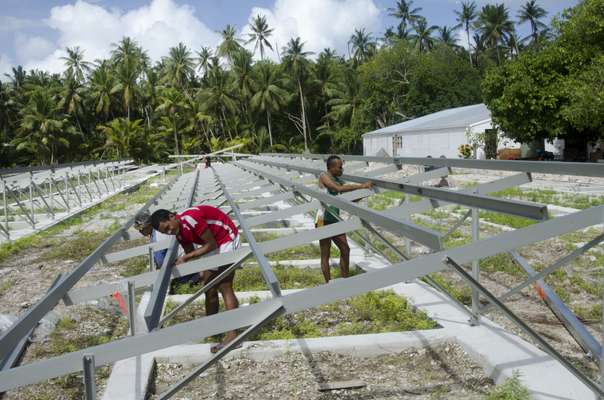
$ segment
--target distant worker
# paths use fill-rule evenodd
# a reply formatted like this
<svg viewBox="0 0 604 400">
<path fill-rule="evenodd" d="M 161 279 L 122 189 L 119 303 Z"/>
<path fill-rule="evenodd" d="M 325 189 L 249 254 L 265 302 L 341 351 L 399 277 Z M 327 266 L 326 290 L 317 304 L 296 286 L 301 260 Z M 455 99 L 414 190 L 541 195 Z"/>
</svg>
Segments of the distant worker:
<svg viewBox="0 0 604 400">
<path fill-rule="evenodd" d="M 151 214 L 147 211 L 143 211 L 135 216 L 134 226 L 142 236 L 149 237 L 151 243 L 159 242 L 170 239 L 171 236 L 162 233 L 154 229 L 153 228 L 151 222 Z M 200 274 L 196 273 L 174 279 L 172 285 L 172 290 L 176 284 L 197 284 L 201 279 Z M 156 269 L 160 269 L 163 264 L 167 252 L 167 248 L 156 251 L 153 252 L 153 258 Z"/>
<path fill-rule="evenodd" d="M 211 157 L 207 156 L 206 158 L 205 156 L 205 168 L 210 168 L 211 166 Z"/>
<path fill-rule="evenodd" d="M 218 208 L 206 205 L 200 205 L 189 208 L 178 214 L 162 209 L 155 211 L 151 216 L 151 221 L 153 228 L 164 234 L 175 236 L 186 253 L 176 260 L 175 266 L 179 265 L 198 257 L 207 255 L 220 254 L 236 250 L 240 244 L 240 239 L 237 228 L 231 219 Z M 222 295 L 226 309 L 231 310 L 238 308 L 239 303 L 232 286 L 235 273 L 234 270 L 218 284 L 218 288 L 214 287 L 205 293 L 206 316 L 216 314 L 219 310 L 218 290 Z M 229 267 L 229 265 L 225 265 L 216 269 L 203 271 L 202 275 L 204 284 L 208 284 Z M 212 346 L 211 352 L 216 353 L 230 342 L 235 339 L 237 335 L 235 331 L 228 331 L 220 344 Z M 200 245 L 196 250 L 194 244 Z"/>
<path fill-rule="evenodd" d="M 331 195 L 335 195 L 360 189 L 369 189 L 373 186 L 372 182 L 366 182 L 362 184 L 345 184 L 341 177 L 343 173 L 343 162 L 341 158 L 335 155 L 330 155 L 326 161 L 327 171 L 321 174 L 319 180 L 319 186 Z M 329 261 L 330 259 L 331 241 L 337 246 L 340 252 L 340 265 L 341 277 L 346 278 L 349 274 L 349 263 L 350 249 L 347 240 L 346 234 L 341 234 L 336 236 L 320 240 L 321 264 L 322 273 L 326 282 L 329 282 L 331 278 Z M 330 205 L 318 211 L 314 226 L 318 227 L 335 223 L 339 221 L 339 208 Z"/>
</svg>

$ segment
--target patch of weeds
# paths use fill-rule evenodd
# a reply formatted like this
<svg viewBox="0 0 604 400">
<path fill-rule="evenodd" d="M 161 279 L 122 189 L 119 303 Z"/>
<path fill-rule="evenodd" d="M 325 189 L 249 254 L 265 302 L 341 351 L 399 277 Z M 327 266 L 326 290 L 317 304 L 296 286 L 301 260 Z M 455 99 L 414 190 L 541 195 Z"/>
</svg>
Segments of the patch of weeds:
<svg viewBox="0 0 604 400">
<path fill-rule="evenodd" d="M 278 238 L 282 235 L 272 232 L 253 232 L 254 237 L 257 242 L 261 242 L 273 240 Z M 246 240 L 247 242 L 247 237 Z"/>
<path fill-rule="evenodd" d="M 61 259 L 80 260 L 86 257 L 100 245 L 109 235 L 106 231 L 98 232 L 89 232 L 81 231 L 75 234 L 76 236 L 67 240 L 56 240 L 52 248 L 41 256 L 41 260 Z"/>
<path fill-rule="evenodd" d="M 480 260 L 480 269 L 485 272 L 489 272 L 490 273 L 499 271 L 504 272 L 510 275 L 515 276 L 525 276 L 526 274 L 514 261 L 512 257 L 507 253 L 500 253 L 496 255 Z"/>
<path fill-rule="evenodd" d="M 0 297 L 2 297 L 12 286 L 12 281 L 8 280 L 6 280 L 0 284 Z"/>
<path fill-rule="evenodd" d="M 498 197 L 520 199 L 538 203 L 549 204 L 579 209 L 584 209 L 604 204 L 604 196 L 593 196 L 577 194 L 562 193 L 551 190 L 542 189 L 538 190 L 534 189 L 529 189 L 525 190 L 518 188 L 511 188 L 496 192 L 491 195 Z"/>
<path fill-rule="evenodd" d="M 311 259 L 315 259 L 320 257 L 320 250 L 318 246 L 311 244 L 308 245 L 300 246 L 287 249 L 272 253 L 268 255 L 268 259 L 272 261 L 288 260 Z M 339 250 L 332 245 L 331 257 L 339 257 Z"/>
<path fill-rule="evenodd" d="M 469 285 L 465 285 L 462 283 L 461 285 L 449 280 L 441 274 L 436 273 L 429 276 L 440 286 L 444 289 L 454 298 L 460 302 L 465 305 L 471 305 L 471 299 L 472 291 Z M 425 278 L 421 280 L 426 281 Z"/>
<path fill-rule="evenodd" d="M 138 275 L 147 271 L 149 267 L 149 262 L 148 257 L 135 257 L 130 259 L 125 263 L 124 268 L 120 270 L 120 275 L 124 277 L 129 277 L 133 276 Z"/>
<path fill-rule="evenodd" d="M 37 248 L 39 247 L 41 243 L 43 238 L 41 234 L 35 234 L 18 239 L 8 243 L 0 244 L 0 262 L 17 253 L 26 249 Z"/>
<path fill-rule="evenodd" d="M 451 248 L 456 247 L 463 246 L 472 242 L 471 236 L 463 233 L 458 229 L 454 231 L 448 236 L 444 240 L 443 244 L 445 248 Z"/>
<path fill-rule="evenodd" d="M 530 400 L 530 393 L 528 389 L 521 383 L 520 379 L 520 375 L 518 371 L 514 371 L 512 377 L 506 380 L 503 384 L 496 386 L 492 392 L 487 395 L 486 400 Z"/>
<path fill-rule="evenodd" d="M 414 311 L 409 305 L 405 298 L 397 295 L 392 291 L 371 292 L 342 301 L 313 309 L 278 318 L 260 330 L 251 340 L 266 340 L 285 339 L 362 334 L 425 329 L 432 329 L 437 327 L 435 322 L 427 318 L 426 313 Z"/>
<path fill-rule="evenodd" d="M 534 224 L 538 221 L 536 221 L 526 218 L 493 212 L 480 211 L 480 218 L 486 221 L 500 225 L 503 225 L 518 229 L 519 228 L 523 228 Z"/>
<path fill-rule="evenodd" d="M 590 306 L 576 305 L 572 306 L 573 311 L 582 321 L 599 323 L 602 318 L 602 304 L 594 304 Z"/>
<path fill-rule="evenodd" d="M 128 327 L 128 323 L 126 319 L 117 314 L 111 314 L 95 308 L 91 308 L 85 311 L 86 315 L 82 317 L 82 319 L 98 321 L 99 326 L 103 326 L 101 332 L 79 332 L 78 327 L 80 323 L 75 321 L 70 316 L 63 318 L 57 322 L 57 324 L 44 343 L 36 344 L 32 347 L 33 353 L 35 358 L 44 358 L 48 357 L 76 351 L 89 347 L 107 343 L 116 338 L 124 336 L 127 332 Z"/>
<path fill-rule="evenodd" d="M 279 265 L 272 267 L 272 269 L 280 283 L 281 289 L 296 289 L 308 287 L 313 287 L 325 283 L 320 269 L 306 268 L 289 267 Z M 246 267 L 237 271 L 233 285 L 236 291 L 249 291 L 268 290 L 265 282 L 258 266 Z M 351 267 L 349 276 L 353 276 L 363 272 L 355 267 Z M 340 272 L 339 268 L 332 269 L 332 278 L 336 278 L 340 277 Z"/>
<path fill-rule="evenodd" d="M 382 211 L 386 209 L 392 205 L 393 204 L 393 200 L 384 196 L 381 196 L 378 194 L 372 196 L 367 199 L 368 203 L 367 202 L 368 207 L 374 210 L 378 211 Z"/>
</svg>

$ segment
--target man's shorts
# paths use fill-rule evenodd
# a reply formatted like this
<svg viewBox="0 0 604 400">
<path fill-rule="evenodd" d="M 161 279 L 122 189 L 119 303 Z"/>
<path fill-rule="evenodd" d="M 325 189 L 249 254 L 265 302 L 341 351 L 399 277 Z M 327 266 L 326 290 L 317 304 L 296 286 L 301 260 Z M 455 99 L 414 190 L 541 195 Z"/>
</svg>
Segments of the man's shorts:
<svg viewBox="0 0 604 400">
<path fill-rule="evenodd" d="M 240 237 L 238 234 L 233 240 L 223 244 L 218 248 L 207 254 L 206 256 L 216 255 L 218 254 L 222 254 L 234 251 L 240 247 Z M 221 267 L 219 268 L 209 270 L 213 272 L 219 271 Z"/>
</svg>

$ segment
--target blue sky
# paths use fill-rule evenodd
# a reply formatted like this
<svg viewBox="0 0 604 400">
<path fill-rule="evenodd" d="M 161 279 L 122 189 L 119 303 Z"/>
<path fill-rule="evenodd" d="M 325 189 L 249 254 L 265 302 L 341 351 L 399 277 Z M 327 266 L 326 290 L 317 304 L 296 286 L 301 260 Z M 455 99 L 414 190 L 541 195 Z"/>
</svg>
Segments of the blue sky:
<svg viewBox="0 0 604 400">
<path fill-rule="evenodd" d="M 282 48 L 291 36 L 301 36 L 308 50 L 317 52 L 329 46 L 341 53 L 346 53 L 346 43 L 355 28 L 365 28 L 377 37 L 381 36 L 387 26 L 396 25 L 396 20 L 388 16 L 388 8 L 394 7 L 396 0 L 163 0 L 1 0 L 0 23 L 0 75 L 9 70 L 11 65 L 21 64 L 28 68 L 39 68 L 59 72 L 62 68 L 61 58 L 65 47 L 79 46 L 84 49 L 86 58 L 90 60 L 107 56 L 111 49 L 111 45 L 125 35 L 132 36 L 148 50 L 152 59 L 160 59 L 169 49 L 180 41 L 197 50 L 203 45 L 213 47 L 219 42 L 219 36 L 216 32 L 229 23 L 237 27 L 241 35 L 245 37 L 248 20 L 258 13 L 266 15 L 271 27 L 276 28 L 272 41 Z M 416 0 L 413 6 L 422 8 L 421 14 L 427 18 L 430 24 L 451 26 L 456 24 L 454 10 L 461 8 L 459 0 Z M 576 5 L 579 0 L 539 0 L 539 4 L 549 12 L 547 20 L 564 9 Z M 514 19 L 518 9 L 527 0 L 504 0 Z M 520 29 L 521 36 L 528 32 L 528 23 Z M 485 0 L 476 0 L 480 6 L 489 2 Z M 271 53 L 269 57 L 278 58 L 278 53 Z"/>
</svg>

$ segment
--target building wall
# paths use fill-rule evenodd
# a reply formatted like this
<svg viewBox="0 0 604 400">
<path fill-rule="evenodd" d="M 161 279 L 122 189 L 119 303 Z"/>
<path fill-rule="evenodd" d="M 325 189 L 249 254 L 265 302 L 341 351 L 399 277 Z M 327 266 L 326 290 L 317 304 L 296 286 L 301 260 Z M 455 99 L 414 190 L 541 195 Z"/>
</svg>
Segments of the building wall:
<svg viewBox="0 0 604 400">
<path fill-rule="evenodd" d="M 398 141 L 393 139 L 394 135 L 386 135 L 372 136 L 363 138 L 364 155 L 376 155 L 383 148 L 390 156 L 413 157 L 425 157 L 429 155 L 433 157 L 439 157 L 443 155 L 448 158 L 457 158 L 459 145 L 466 143 L 465 131 L 455 130 L 451 131 L 445 131 L 413 133 L 406 133 L 402 135 L 402 148 L 394 148 L 393 143 Z"/>
</svg>

